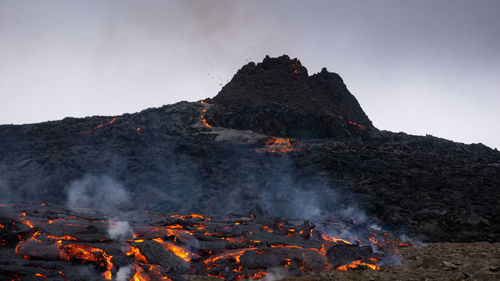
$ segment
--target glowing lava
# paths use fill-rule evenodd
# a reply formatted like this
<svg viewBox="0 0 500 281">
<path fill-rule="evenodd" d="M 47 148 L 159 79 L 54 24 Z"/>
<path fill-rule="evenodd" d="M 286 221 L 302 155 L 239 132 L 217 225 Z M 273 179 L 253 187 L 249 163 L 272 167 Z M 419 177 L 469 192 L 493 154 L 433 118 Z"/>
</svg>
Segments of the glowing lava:
<svg viewBox="0 0 500 281">
<path fill-rule="evenodd" d="M 273 153 L 280 152 L 285 153 L 296 150 L 299 150 L 296 146 L 292 145 L 292 144 L 289 138 L 269 137 L 264 143 L 264 148 L 257 149 L 254 151 L 259 152 L 268 152 Z"/>
<path fill-rule="evenodd" d="M 346 271 L 349 269 L 357 269 L 362 266 L 368 267 L 369 268 L 373 270 L 380 270 L 380 267 L 374 264 L 372 264 L 366 263 L 361 260 L 357 260 L 348 264 L 342 265 L 336 268 L 337 270 L 342 271 Z"/>
<path fill-rule="evenodd" d="M 87 135 L 98 129 L 103 128 L 101 127 L 112 125 L 118 119 L 115 117 L 113 117 L 109 122 L 97 125 L 95 128 L 86 131 L 80 132 L 82 133 L 80 134 Z"/>
</svg>

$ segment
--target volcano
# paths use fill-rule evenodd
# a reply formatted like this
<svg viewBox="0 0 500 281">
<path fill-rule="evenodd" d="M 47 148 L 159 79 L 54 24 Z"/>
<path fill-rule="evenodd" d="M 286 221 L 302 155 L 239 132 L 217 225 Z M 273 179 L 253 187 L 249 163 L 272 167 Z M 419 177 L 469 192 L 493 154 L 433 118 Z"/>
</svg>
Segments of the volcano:
<svg viewBox="0 0 500 281">
<path fill-rule="evenodd" d="M 207 114 L 209 122 L 217 126 L 252 131 L 268 135 L 301 138 L 324 138 L 343 137 L 367 133 L 375 129 L 355 98 L 347 89 L 340 76 L 329 72 L 324 67 L 320 73 L 309 76 L 306 68 L 296 59 L 291 60 L 287 55 L 276 58 L 266 57 L 260 64 L 250 63 L 240 69 L 229 83 L 223 87 L 217 96 L 213 98 L 214 105 Z"/>
<path fill-rule="evenodd" d="M 342 271 L 356 269 L 377 270 L 390 263 L 395 248 L 410 247 L 417 242 L 498 242 L 500 235 L 499 213 L 500 153 L 481 144 L 466 145 L 431 136 L 415 136 L 376 129 L 339 75 L 324 70 L 310 76 L 299 60 L 282 56 L 244 65 L 215 97 L 196 102 L 181 102 L 122 116 L 72 118 L 36 124 L 0 126 L 0 189 L 2 193 L 0 223 L 0 275 L 10 280 L 82 280 L 86 278 L 109 280 L 182 280 L 193 274 L 226 279 L 259 279 L 277 269 L 289 276 L 331 269 Z"/>
</svg>

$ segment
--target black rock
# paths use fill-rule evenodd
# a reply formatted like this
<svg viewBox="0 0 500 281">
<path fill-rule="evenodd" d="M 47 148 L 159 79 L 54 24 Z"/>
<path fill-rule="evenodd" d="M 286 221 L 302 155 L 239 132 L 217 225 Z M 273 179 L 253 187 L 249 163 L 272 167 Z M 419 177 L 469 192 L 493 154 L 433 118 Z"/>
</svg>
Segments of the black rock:
<svg viewBox="0 0 500 281">
<path fill-rule="evenodd" d="M 332 247 L 327 251 L 327 256 L 329 263 L 336 267 L 341 265 L 350 263 L 356 260 L 363 260 L 369 257 L 372 253 L 372 249 L 368 246 L 362 247 L 350 245 L 343 245 L 339 244 Z"/>
<path fill-rule="evenodd" d="M 277 58 L 266 57 L 263 62 L 258 64 L 250 63 L 241 68 L 229 83 L 223 87 L 217 96 L 212 99 L 213 105 L 208 111 L 208 120 L 217 126 L 246 130 L 251 130 L 256 132 L 275 136 L 309 138 L 328 137 L 341 137 L 364 134 L 375 129 L 355 98 L 348 90 L 338 74 L 331 73 L 323 69 L 320 73 L 308 76 L 307 69 L 301 65 L 300 61 L 284 55 Z"/>
</svg>

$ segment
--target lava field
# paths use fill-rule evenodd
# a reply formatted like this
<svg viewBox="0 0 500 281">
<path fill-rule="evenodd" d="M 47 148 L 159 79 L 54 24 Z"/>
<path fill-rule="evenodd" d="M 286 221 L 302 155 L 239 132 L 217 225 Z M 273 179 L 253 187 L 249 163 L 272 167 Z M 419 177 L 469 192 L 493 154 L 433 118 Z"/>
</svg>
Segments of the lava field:
<svg viewBox="0 0 500 281">
<path fill-rule="evenodd" d="M 308 221 L 292 221 L 269 217 L 258 214 L 206 217 L 200 214 L 170 215 L 147 211 L 140 222 L 115 221 L 106 219 L 92 210 L 73 211 L 44 204 L 35 208 L 23 208 L 18 206 L 2 204 L 0 220 L 0 254 L 2 261 L 0 274 L 10 280 L 38 280 L 46 278 L 53 280 L 86 280 L 91 279 L 116 280 L 123 274 L 131 280 L 185 280 L 187 275 L 203 275 L 222 278 L 226 280 L 244 279 L 259 279 L 267 275 L 268 270 L 280 270 L 285 276 L 299 276 L 305 273 L 333 269 L 343 271 L 355 269 L 380 270 L 380 266 L 386 262 L 392 262 L 394 250 L 401 247 L 410 247 L 410 243 L 401 243 L 387 233 L 374 229 L 369 230 L 366 225 L 359 226 L 352 222 L 348 224 L 332 221 L 317 226 Z M 352 236 L 346 233 L 358 233 L 360 236 Z"/>
<path fill-rule="evenodd" d="M 413 247 L 422 242 L 500 242 L 500 192 L 500 152 L 480 144 L 462 144 L 432 136 L 417 136 L 380 130 L 373 125 L 339 75 L 325 70 L 310 76 L 300 61 L 284 55 L 243 66 L 215 97 L 195 102 L 180 102 L 131 114 L 74 118 L 33 124 L 0 126 L 0 275 L 3 280 L 184 280 L 196 276 L 220 278 L 226 280 L 267 278 L 272 275 L 293 276 L 316 272 L 354 270 L 375 271 L 398 262 L 398 249 Z"/>
</svg>

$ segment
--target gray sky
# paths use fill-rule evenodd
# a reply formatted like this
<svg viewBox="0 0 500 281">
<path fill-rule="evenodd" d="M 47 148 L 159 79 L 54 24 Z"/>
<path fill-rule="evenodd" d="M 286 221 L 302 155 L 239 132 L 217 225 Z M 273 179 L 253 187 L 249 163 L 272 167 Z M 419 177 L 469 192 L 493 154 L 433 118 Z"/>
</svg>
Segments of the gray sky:
<svg viewBox="0 0 500 281">
<path fill-rule="evenodd" d="M 500 149 L 500 1 L 429 0 L 359 1 L 152 1 L 56 0 L 38 1 L 0 0 L 0 123 L 18 124 L 60 119 L 67 116 L 114 115 L 177 102 L 183 100 L 193 101 L 214 96 L 241 66 L 249 61 L 261 61 L 266 54 L 273 56 L 284 54 L 299 58 L 312 75 L 323 67 L 340 74 L 377 128 L 422 135 L 429 134 L 465 143 L 480 142 Z"/>
</svg>

